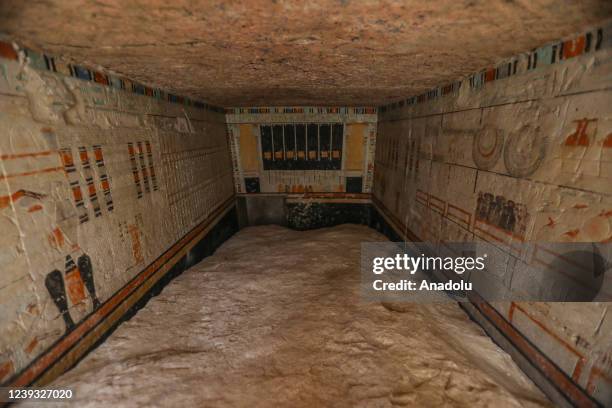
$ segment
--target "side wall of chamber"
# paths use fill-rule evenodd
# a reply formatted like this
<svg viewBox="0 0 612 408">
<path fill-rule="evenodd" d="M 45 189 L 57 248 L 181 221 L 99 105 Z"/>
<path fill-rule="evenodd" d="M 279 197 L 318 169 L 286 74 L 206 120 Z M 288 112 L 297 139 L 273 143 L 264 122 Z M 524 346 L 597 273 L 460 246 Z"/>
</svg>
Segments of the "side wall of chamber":
<svg viewBox="0 0 612 408">
<path fill-rule="evenodd" d="M 231 161 L 223 110 L 124 79 L 5 43 L 0 43 L 0 245 L 0 382 L 26 385 L 50 371 L 58 360 L 69 358 L 68 366 L 80 357 L 73 351 L 91 346 L 140 296 L 186 254 L 192 244 L 213 230 L 214 224 L 230 211 L 234 196 Z M 75 346 L 85 338 L 90 344 Z"/>
<path fill-rule="evenodd" d="M 612 47 L 612 27 L 601 27 L 512 58 L 462 80 L 379 109 L 379 116 L 373 192 L 375 206 L 403 239 L 442 242 L 482 240 L 491 242 L 512 257 L 522 242 L 609 242 L 612 238 Z M 612 400 L 612 380 L 611 374 L 612 308 L 608 303 L 548 303 L 492 302 L 499 323 L 508 324 L 552 362 L 572 382 L 603 404 Z M 560 264 L 566 261 L 561 254 L 548 254 L 544 262 Z M 509 266 L 500 280 L 511 286 L 513 269 Z M 576 266 L 567 264 L 559 272 Z"/>
</svg>

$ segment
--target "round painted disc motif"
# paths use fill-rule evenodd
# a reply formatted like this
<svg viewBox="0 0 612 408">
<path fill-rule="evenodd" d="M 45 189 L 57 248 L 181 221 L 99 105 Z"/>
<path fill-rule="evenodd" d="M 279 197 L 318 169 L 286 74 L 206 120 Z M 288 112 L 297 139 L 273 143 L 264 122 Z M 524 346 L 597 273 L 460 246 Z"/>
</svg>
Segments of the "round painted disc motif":
<svg viewBox="0 0 612 408">
<path fill-rule="evenodd" d="M 504 153 L 504 160 L 505 166 L 509 174 L 515 177 L 525 177 L 534 173 L 540 166 L 545 156 L 547 139 L 540 131 L 539 127 L 526 126 L 509 134 L 505 144 Z"/>
<path fill-rule="evenodd" d="M 497 129 L 490 127 L 486 127 L 475 133 L 472 149 L 472 153 L 473 159 L 477 167 L 485 170 L 493 168 L 501 156 L 504 140 L 504 133 L 501 129 Z"/>
</svg>

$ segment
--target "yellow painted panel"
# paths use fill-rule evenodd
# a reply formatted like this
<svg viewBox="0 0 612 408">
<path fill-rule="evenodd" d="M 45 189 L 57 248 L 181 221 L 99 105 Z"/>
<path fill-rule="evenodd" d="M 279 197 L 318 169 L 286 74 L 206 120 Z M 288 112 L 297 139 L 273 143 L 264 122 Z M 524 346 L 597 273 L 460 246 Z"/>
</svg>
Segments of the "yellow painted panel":
<svg viewBox="0 0 612 408">
<path fill-rule="evenodd" d="M 345 163 L 345 170 L 363 170 L 364 166 L 364 136 L 367 129 L 367 124 L 357 123 L 359 124 L 347 124 L 347 130 L 345 152 L 346 156 Z"/>
<path fill-rule="evenodd" d="M 253 132 L 253 125 L 249 124 L 242 124 L 240 127 L 240 145 L 239 145 L 241 165 L 243 172 L 250 172 L 258 170 L 258 164 L 259 160 L 257 146 L 257 140 Z"/>
</svg>

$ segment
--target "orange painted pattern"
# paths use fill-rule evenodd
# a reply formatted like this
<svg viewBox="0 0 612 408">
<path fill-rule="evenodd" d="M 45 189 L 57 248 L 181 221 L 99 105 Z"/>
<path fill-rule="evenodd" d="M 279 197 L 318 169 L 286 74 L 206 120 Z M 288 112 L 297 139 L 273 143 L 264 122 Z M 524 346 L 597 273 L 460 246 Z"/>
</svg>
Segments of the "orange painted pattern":
<svg viewBox="0 0 612 408">
<path fill-rule="evenodd" d="M 18 200 L 23 197 L 30 197 L 38 199 L 43 199 L 44 195 L 28 191 L 22 189 L 10 195 L 0 196 L 0 209 L 3 209 L 9 206 L 11 202 L 14 202 Z"/>
<path fill-rule="evenodd" d="M 588 392 L 592 395 L 595 391 L 595 379 L 598 377 L 609 384 L 612 384 L 612 378 L 605 372 L 599 368 L 594 366 L 590 371 L 586 387 Z"/>
<path fill-rule="evenodd" d="M 59 153 L 61 161 L 64 166 L 65 167 L 69 167 L 74 166 L 74 163 L 71 152 L 69 149 L 62 149 Z"/>
<path fill-rule="evenodd" d="M 137 225 L 130 224 L 128 227 L 128 230 L 132 240 L 132 251 L 133 257 L 137 264 L 138 264 L 144 261 L 144 258 L 142 252 L 142 248 L 140 238 L 140 233 L 139 229 Z"/>
<path fill-rule="evenodd" d="M 487 302 L 474 292 L 470 292 L 469 298 L 471 303 L 501 332 L 510 340 L 511 344 L 519 350 L 534 365 L 575 405 L 581 407 L 591 407 L 595 408 L 599 405 L 593 400 L 577 385 L 568 377 L 547 357 L 524 337 L 511 323 L 506 320 Z"/>
<path fill-rule="evenodd" d="M 65 239 L 64 241 L 64 236 L 60 228 L 56 227 L 49 235 L 49 241 L 52 246 L 56 248 L 60 248 L 64 245 Z"/>
<path fill-rule="evenodd" d="M 79 269 L 76 267 L 66 273 L 65 276 L 66 285 L 68 296 L 72 304 L 75 305 L 79 304 L 85 301 L 86 298 L 84 289 L 84 285 Z"/>
<path fill-rule="evenodd" d="M 96 162 L 101 161 L 103 160 L 103 156 L 101 148 L 94 148 L 94 155 Z"/>
<path fill-rule="evenodd" d="M 79 185 L 78 185 L 74 187 L 73 186 L 72 190 L 75 201 L 80 202 L 78 201 L 82 201 L 82 193 Z"/>
<path fill-rule="evenodd" d="M 582 146 L 584 147 L 589 146 L 590 142 L 587 132 L 588 125 L 592 122 L 597 122 L 597 119 L 592 119 L 582 118 L 584 119 L 574 120 L 573 123 L 576 123 L 576 129 L 574 133 L 568 135 L 564 143 L 565 146 Z"/>
<path fill-rule="evenodd" d="M 0 180 L 3 180 L 11 178 L 30 176 L 33 175 L 53 172 L 61 170 L 63 170 L 63 167 L 49 167 L 51 168 L 46 168 L 27 172 L 17 173 L 12 174 L 0 175 Z"/>
<path fill-rule="evenodd" d="M 10 154 L 0 155 L 0 159 L 3 160 L 11 160 L 23 158 L 38 157 L 50 156 L 51 155 L 57 152 L 53 151 L 49 150 L 51 151 L 46 151 L 27 153 Z"/>
<path fill-rule="evenodd" d="M 476 293 L 470 291 L 469 300 L 503 335 L 509 339 L 511 344 L 527 357 L 530 362 L 534 365 L 565 395 L 577 406 L 584 407 L 597 407 L 597 403 L 588 396 L 574 381 L 578 379 L 584 367 L 585 360 L 581 353 L 553 333 L 540 322 L 513 302 L 512 301 L 508 316 L 509 321 L 505 319 L 487 302 Z M 515 311 L 520 309 L 524 313 L 540 327 L 544 326 L 543 330 L 550 334 L 579 358 L 571 379 L 564 373 L 538 349 L 527 340 L 511 323 Z M 385 206 L 377 197 L 373 196 L 372 201 L 385 219 L 404 240 L 408 239 L 414 242 L 422 242 L 422 239 L 418 237 L 393 214 Z M 592 394 L 594 386 L 592 378 L 604 372 L 595 366 L 591 371 L 589 380 L 591 385 L 587 384 L 587 392 Z"/>
<path fill-rule="evenodd" d="M 433 209 L 437 212 L 443 215 L 444 215 L 446 207 L 446 202 L 443 200 L 431 194 L 429 194 L 429 207 Z"/>
<path fill-rule="evenodd" d="M 0 363 L 0 380 L 2 380 L 14 372 L 14 366 L 11 360 Z"/>
<path fill-rule="evenodd" d="M 557 335 L 554 331 L 550 329 L 543 323 L 537 319 L 525 309 L 516 303 L 511 301 L 510 309 L 508 315 L 510 323 L 512 323 L 514 318 L 515 310 L 519 310 L 543 331 L 554 339 L 564 347 L 568 351 L 578 357 L 578 361 L 572 374 L 572 378 L 574 381 L 578 381 L 583 368 L 586 361 L 586 357 L 566 341 Z"/>
<path fill-rule="evenodd" d="M 581 36 L 573 40 L 568 40 L 563 43 L 563 58 L 568 59 L 582 54 L 584 50 L 585 46 L 585 36 L 581 34 Z"/>
<path fill-rule="evenodd" d="M 18 60 L 18 55 L 14 48 L 13 48 L 12 44 L 6 42 L 0 41 L 0 57 L 13 60 Z M 0 378 L 2 377 L 1 372 L 0 370 Z"/>
<path fill-rule="evenodd" d="M 231 197 L 220 205 L 211 213 L 210 217 L 182 238 L 169 249 L 105 302 L 94 312 L 77 325 L 70 333 L 63 337 L 11 381 L 7 386 L 14 387 L 24 387 L 33 383 L 49 368 L 59 361 L 63 355 L 75 346 L 79 341 L 83 337 L 102 321 L 119 305 L 124 301 L 142 284 L 152 275 L 163 266 L 184 247 L 187 245 L 209 226 L 214 220 L 232 205 L 235 197 Z"/>
<path fill-rule="evenodd" d="M 28 354 L 29 354 L 35 349 L 38 344 L 38 340 L 39 339 L 35 338 L 24 348 L 24 351 Z"/>
<path fill-rule="evenodd" d="M 471 223 L 472 217 L 470 213 L 459 207 L 449 203 L 448 202 L 447 207 L 446 217 L 449 219 L 454 219 L 458 222 L 464 224 L 464 228 L 469 231 L 469 227 Z"/>
<path fill-rule="evenodd" d="M 28 213 L 31 213 L 39 211 L 43 209 L 42 205 L 37 204 L 30 207 L 27 209 Z"/>
</svg>

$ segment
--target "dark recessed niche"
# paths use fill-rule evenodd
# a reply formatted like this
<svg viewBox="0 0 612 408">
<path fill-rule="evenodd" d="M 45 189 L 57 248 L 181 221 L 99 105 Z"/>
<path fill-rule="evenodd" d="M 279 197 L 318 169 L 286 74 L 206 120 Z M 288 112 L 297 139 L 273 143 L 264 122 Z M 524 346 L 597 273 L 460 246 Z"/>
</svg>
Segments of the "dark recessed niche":
<svg viewBox="0 0 612 408">
<path fill-rule="evenodd" d="M 260 182 L 258 177 L 246 177 L 248 178 L 244 178 L 245 184 L 245 189 L 247 193 L 259 193 L 260 191 Z"/>
<path fill-rule="evenodd" d="M 351 193 L 361 193 L 362 191 L 362 177 L 346 177 L 346 192 Z"/>
</svg>

